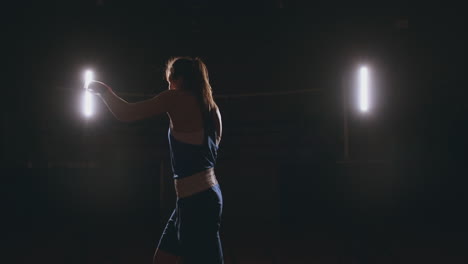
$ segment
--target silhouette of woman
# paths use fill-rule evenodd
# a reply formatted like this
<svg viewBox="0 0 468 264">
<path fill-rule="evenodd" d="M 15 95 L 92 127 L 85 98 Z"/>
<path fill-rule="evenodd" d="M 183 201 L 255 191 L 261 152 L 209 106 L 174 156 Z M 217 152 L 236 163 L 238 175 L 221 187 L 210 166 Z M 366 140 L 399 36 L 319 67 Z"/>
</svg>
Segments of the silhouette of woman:
<svg viewBox="0 0 468 264">
<path fill-rule="evenodd" d="M 170 124 L 168 136 L 175 189 L 177 196 L 176 206 L 163 232 L 154 256 L 153 262 L 158 264 L 169 263 L 177 263 L 216 264 L 223 263 L 223 255 L 219 232 L 223 203 L 221 190 L 214 173 L 218 148 L 222 133 L 222 125 L 220 111 L 213 98 L 206 65 L 199 58 L 178 57 L 168 60 L 165 76 L 169 85 L 169 89 L 148 100 L 135 103 L 129 103 L 116 95 L 109 86 L 101 82 L 93 81 L 89 84 L 89 89 L 103 100 L 115 117 L 119 120 L 128 122 L 147 118 L 156 115 L 167 113 L 170 119 Z"/>
</svg>

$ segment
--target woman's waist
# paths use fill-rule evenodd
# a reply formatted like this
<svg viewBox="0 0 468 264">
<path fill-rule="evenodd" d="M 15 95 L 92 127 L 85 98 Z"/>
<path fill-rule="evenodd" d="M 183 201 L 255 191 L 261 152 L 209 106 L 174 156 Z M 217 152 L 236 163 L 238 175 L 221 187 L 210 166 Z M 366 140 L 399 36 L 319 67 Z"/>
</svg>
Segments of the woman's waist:
<svg viewBox="0 0 468 264">
<path fill-rule="evenodd" d="M 218 184 L 213 168 L 207 169 L 189 176 L 181 178 L 176 178 L 174 181 L 175 190 L 178 198 L 184 198 L 203 191 L 208 189 Z"/>
<path fill-rule="evenodd" d="M 174 179 L 179 179 L 189 177 L 207 169 L 215 167 L 216 162 L 216 158 L 212 155 L 202 155 L 198 153 L 184 153 L 183 155 L 179 155 L 176 153 L 171 153 L 171 163 Z"/>
</svg>

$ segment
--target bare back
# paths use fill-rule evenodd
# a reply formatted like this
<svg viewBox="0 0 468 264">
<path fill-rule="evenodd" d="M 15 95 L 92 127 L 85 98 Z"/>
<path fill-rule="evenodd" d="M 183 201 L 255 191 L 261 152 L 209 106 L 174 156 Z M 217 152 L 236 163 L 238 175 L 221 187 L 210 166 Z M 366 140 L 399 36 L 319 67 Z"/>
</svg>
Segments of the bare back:
<svg viewBox="0 0 468 264">
<path fill-rule="evenodd" d="M 168 114 L 171 121 L 171 125 L 175 131 L 185 133 L 197 132 L 203 130 L 204 126 L 203 121 L 203 115 L 196 97 L 189 93 L 184 91 L 173 91 L 174 95 L 169 108 Z M 215 123 L 218 137 L 217 141 L 219 142 L 221 138 L 222 128 L 221 117 L 219 109 L 215 109 L 216 116 L 212 118 L 214 118 Z"/>
</svg>

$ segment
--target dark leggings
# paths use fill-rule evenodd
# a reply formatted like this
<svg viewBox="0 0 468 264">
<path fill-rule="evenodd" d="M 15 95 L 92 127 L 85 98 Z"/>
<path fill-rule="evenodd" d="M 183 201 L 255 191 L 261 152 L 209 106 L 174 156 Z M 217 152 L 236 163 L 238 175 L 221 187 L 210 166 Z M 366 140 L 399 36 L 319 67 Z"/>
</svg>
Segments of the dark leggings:
<svg viewBox="0 0 468 264">
<path fill-rule="evenodd" d="M 168 221 L 159 243 L 158 248 L 164 251 L 183 258 L 184 263 L 195 263 L 220 264 L 224 263 L 221 243 L 219 233 L 220 223 L 223 204 L 222 196 L 219 184 L 204 191 L 185 198 L 181 198 L 177 199 L 176 207 Z"/>
</svg>

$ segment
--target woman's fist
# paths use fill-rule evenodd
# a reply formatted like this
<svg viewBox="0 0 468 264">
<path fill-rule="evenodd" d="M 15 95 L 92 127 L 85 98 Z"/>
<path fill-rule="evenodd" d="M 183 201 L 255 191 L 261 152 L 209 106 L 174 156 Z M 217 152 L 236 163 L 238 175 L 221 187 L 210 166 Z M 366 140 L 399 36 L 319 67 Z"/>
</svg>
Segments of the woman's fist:
<svg viewBox="0 0 468 264">
<path fill-rule="evenodd" d="M 111 88 L 103 82 L 92 80 L 88 85 L 88 86 L 87 90 L 93 94 L 98 95 L 102 95 L 108 92 L 112 89 Z"/>
</svg>

